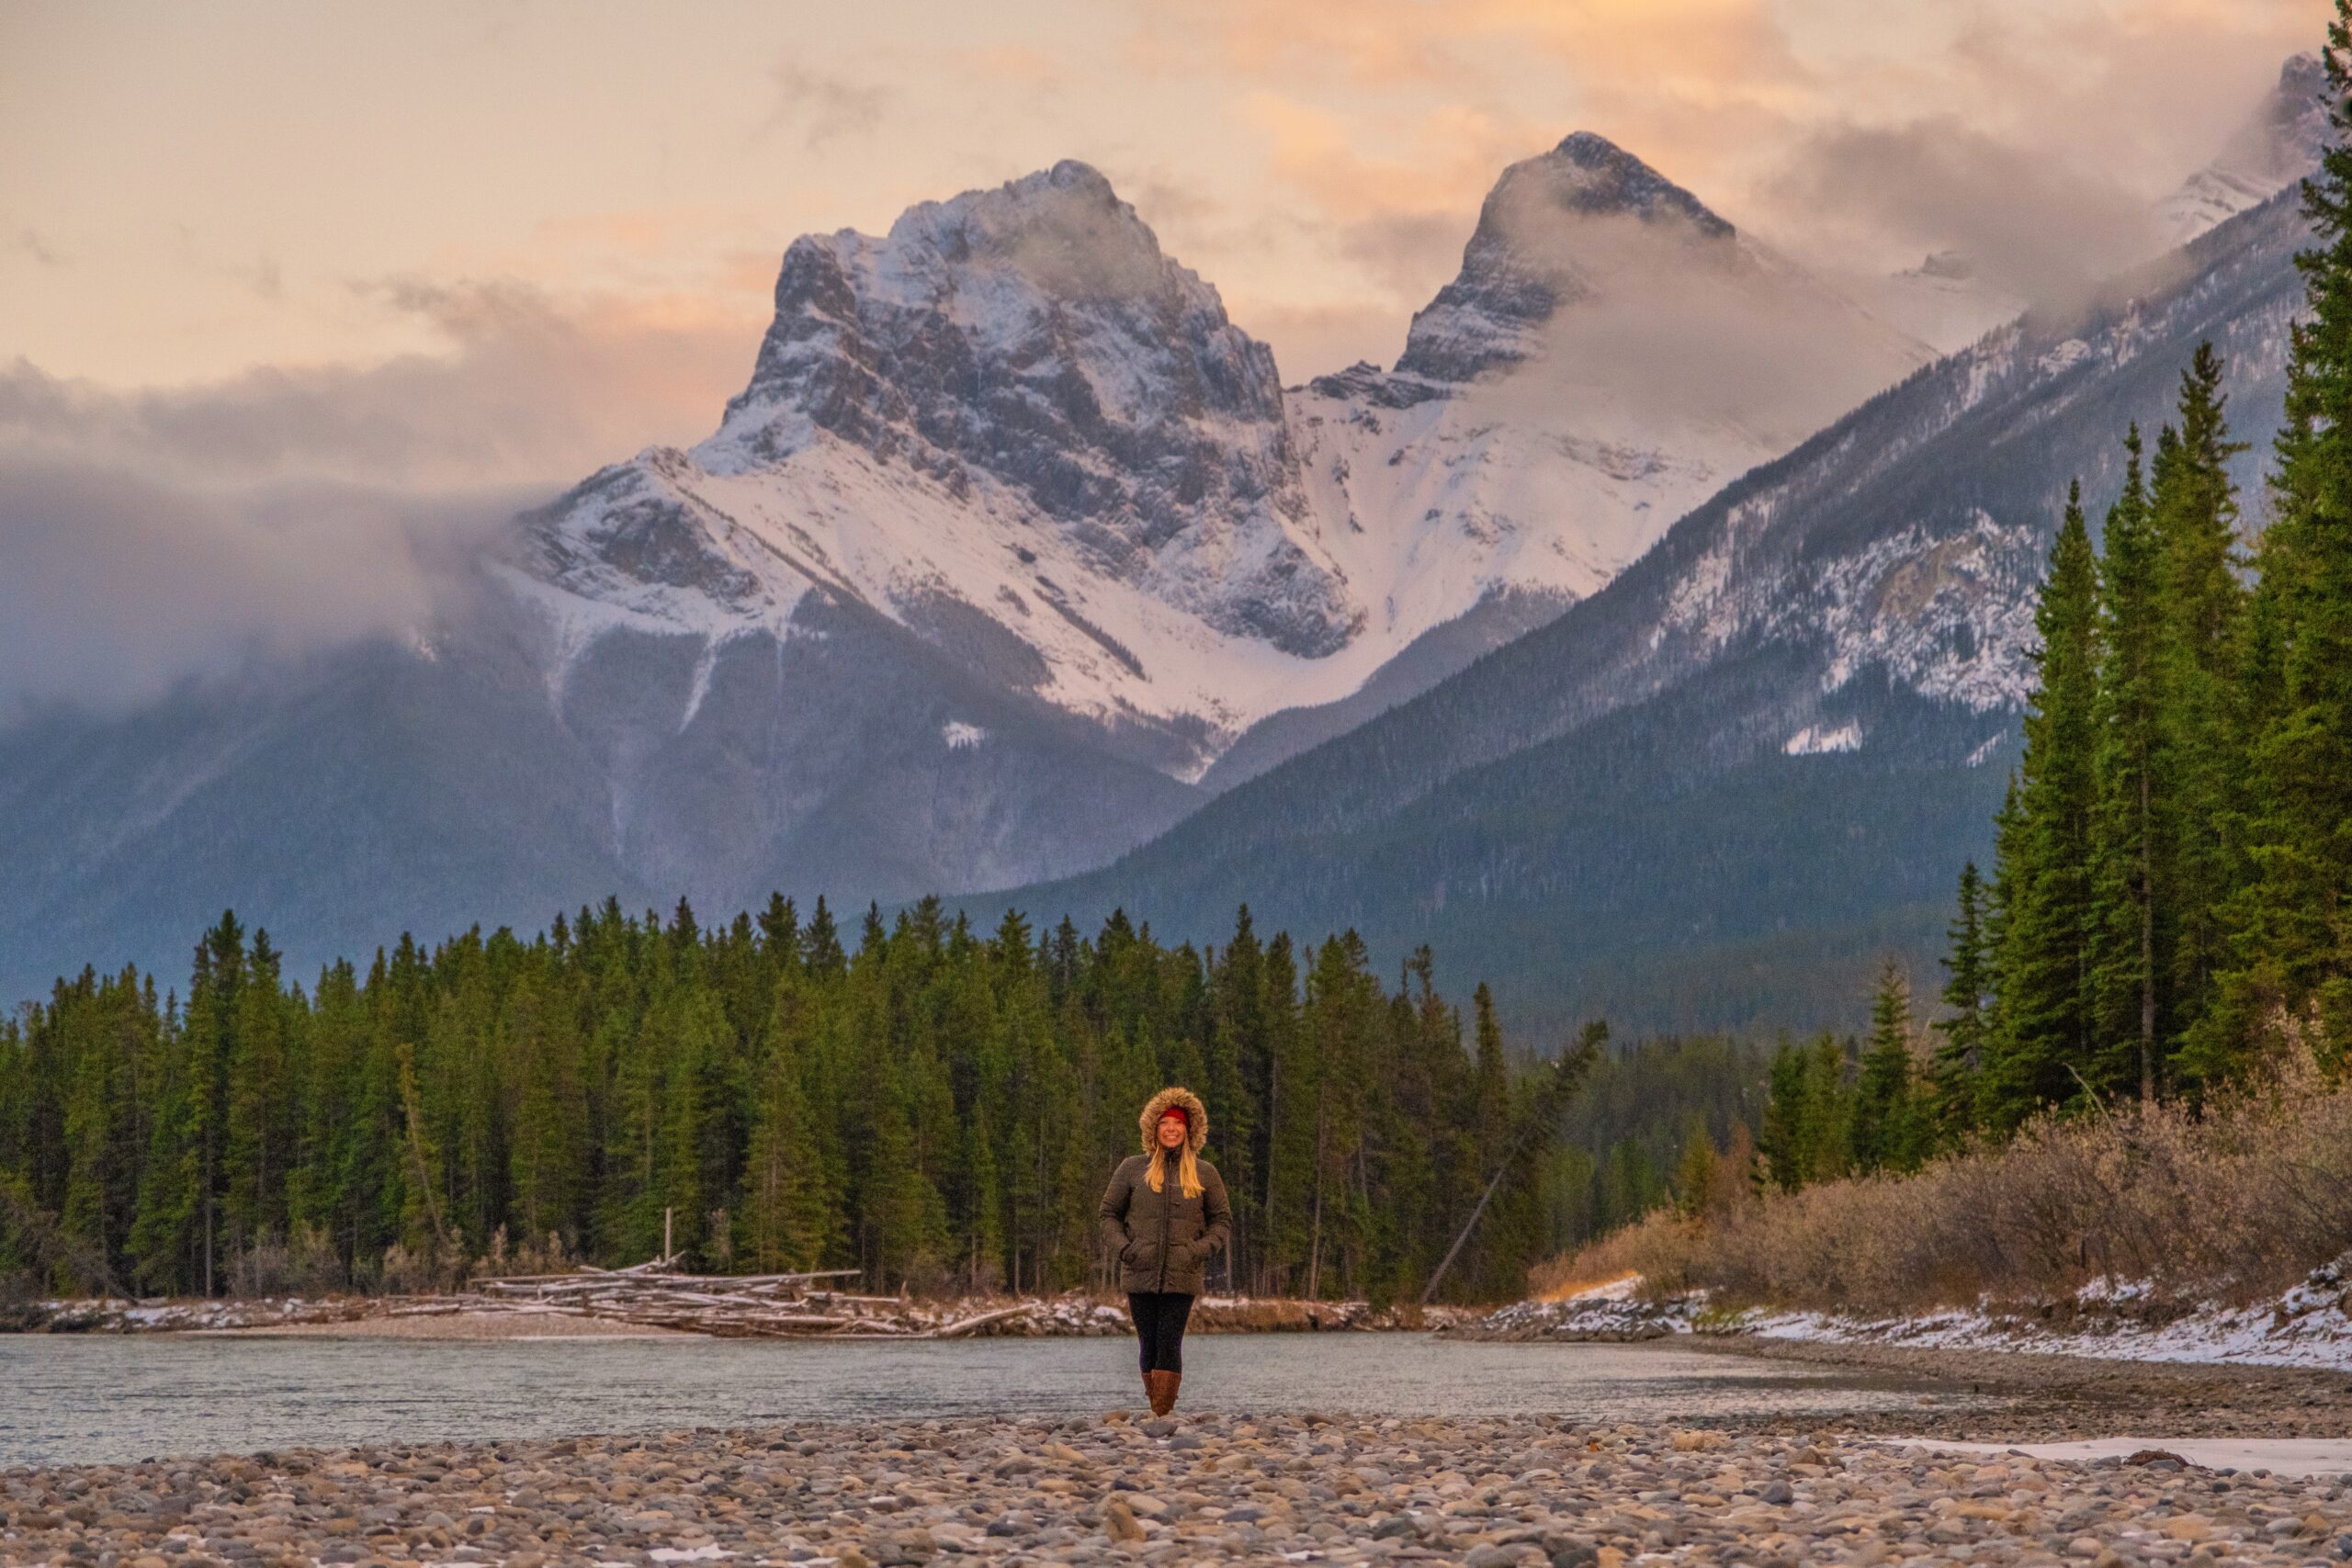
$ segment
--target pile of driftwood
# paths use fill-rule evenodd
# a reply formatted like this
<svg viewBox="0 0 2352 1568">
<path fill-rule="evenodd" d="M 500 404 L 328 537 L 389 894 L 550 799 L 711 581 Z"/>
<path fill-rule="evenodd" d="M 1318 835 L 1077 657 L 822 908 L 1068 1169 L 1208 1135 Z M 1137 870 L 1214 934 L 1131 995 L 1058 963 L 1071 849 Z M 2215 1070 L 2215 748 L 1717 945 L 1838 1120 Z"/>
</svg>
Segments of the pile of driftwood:
<svg viewBox="0 0 2352 1568">
<path fill-rule="evenodd" d="M 701 1275 L 675 1272 L 675 1255 L 625 1269 L 608 1269 L 586 1267 L 560 1274 L 478 1278 L 470 1282 L 471 1298 L 393 1310 L 397 1313 L 466 1311 L 585 1317 L 639 1326 L 670 1328 L 722 1337 L 956 1337 L 1023 1309 L 982 1312 L 953 1322 L 928 1321 L 902 1297 L 854 1294 L 828 1283 L 859 1277 L 855 1269 L 763 1275 Z"/>
</svg>

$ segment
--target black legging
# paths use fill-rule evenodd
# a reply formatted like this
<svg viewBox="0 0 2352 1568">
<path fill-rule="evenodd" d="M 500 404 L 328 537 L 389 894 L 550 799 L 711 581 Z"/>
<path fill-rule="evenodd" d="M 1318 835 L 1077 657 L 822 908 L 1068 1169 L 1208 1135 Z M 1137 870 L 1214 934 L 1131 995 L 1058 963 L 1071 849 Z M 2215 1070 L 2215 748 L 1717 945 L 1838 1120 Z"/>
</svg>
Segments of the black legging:
<svg viewBox="0 0 2352 1568">
<path fill-rule="evenodd" d="M 1141 1371 L 1182 1372 L 1182 1340 L 1193 1295 L 1182 1292 L 1128 1292 L 1131 1316 L 1139 1339 Z"/>
</svg>

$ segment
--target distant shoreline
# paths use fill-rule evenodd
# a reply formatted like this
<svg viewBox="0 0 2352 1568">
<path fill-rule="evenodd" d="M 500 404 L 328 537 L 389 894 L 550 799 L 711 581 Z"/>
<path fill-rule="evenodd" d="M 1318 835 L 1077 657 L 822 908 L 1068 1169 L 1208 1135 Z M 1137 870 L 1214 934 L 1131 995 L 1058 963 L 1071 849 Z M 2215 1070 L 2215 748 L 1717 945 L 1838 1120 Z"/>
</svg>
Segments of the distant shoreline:
<svg viewBox="0 0 2352 1568">
<path fill-rule="evenodd" d="M 301 1298 L 48 1301 L 0 1312 L 0 1331 L 31 1334 L 163 1334 L 327 1337 L 459 1341 L 600 1338 L 764 1337 L 807 1341 L 989 1337 L 1109 1337 L 1129 1333 L 1125 1303 L 1104 1297 L 1071 1294 L 1049 1297 L 909 1298 L 876 1311 L 854 1330 L 753 1335 L 696 1325 L 631 1321 L 542 1303 L 470 1295 L 409 1297 L 327 1296 Z M 1373 1308 L 1366 1303 L 1206 1295 L 1196 1305 L 1191 1326 L 1195 1333 L 1411 1331 L 1461 1326 L 1482 1318 L 1487 1309 L 1447 1306 Z"/>
</svg>

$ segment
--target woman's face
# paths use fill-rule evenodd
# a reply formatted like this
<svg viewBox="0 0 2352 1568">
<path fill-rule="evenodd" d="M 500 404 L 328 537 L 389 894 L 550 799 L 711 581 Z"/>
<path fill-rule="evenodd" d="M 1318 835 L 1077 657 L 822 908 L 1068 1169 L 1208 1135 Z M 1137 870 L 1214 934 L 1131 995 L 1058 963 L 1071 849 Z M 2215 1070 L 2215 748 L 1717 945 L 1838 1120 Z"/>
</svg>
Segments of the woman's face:
<svg viewBox="0 0 2352 1568">
<path fill-rule="evenodd" d="M 1187 1133 L 1187 1123 L 1179 1116 L 1164 1116 L 1157 1123 L 1157 1134 L 1159 1145 L 1163 1149 L 1175 1150 L 1184 1142 Z"/>
</svg>

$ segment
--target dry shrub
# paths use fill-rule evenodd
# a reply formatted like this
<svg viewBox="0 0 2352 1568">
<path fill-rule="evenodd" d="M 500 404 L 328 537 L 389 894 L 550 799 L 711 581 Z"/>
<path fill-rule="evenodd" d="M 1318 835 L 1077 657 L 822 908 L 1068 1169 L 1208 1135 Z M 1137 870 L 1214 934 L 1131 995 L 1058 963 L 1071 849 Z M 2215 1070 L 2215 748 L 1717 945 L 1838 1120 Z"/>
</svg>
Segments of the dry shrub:
<svg viewBox="0 0 2352 1568">
<path fill-rule="evenodd" d="M 511 1242 L 506 1226 L 501 1225 L 492 1234 L 486 1254 L 471 1260 L 463 1272 L 468 1281 L 510 1276 L 552 1275 L 571 1272 L 581 1266 L 582 1260 L 570 1251 L 560 1233 L 550 1229 L 538 1238 L 526 1233 L 518 1242 Z M 403 1264 L 412 1278 L 416 1274 L 413 1261 L 403 1254 Z"/>
<path fill-rule="evenodd" d="M 398 1242 L 387 1248 L 375 1282 L 378 1290 L 385 1295 L 428 1295 L 452 1292 L 469 1272 L 469 1261 L 456 1248 L 441 1249 L 429 1240 L 413 1251 Z"/>
<path fill-rule="evenodd" d="M 1726 1303 L 1892 1313 L 1995 1301 L 2058 1300 L 2098 1278 L 2149 1282 L 2148 1310 L 2160 1314 L 2217 1296 L 2241 1303 L 2277 1292 L 2352 1246 L 2352 1089 L 2323 1083 L 2307 1053 L 2297 1053 L 2267 1084 L 2208 1099 L 2200 1112 L 2180 1104 L 2122 1108 L 2032 1122 L 2005 1145 L 1968 1147 L 1910 1177 L 1875 1177 L 1824 1183 L 1792 1194 L 1772 1193 L 1699 1222 L 1661 1211 L 1538 1272 L 1537 1284 L 1603 1279 L 1636 1269 L 1653 1294 L 1704 1287 Z"/>
<path fill-rule="evenodd" d="M 330 1235 L 322 1227 L 300 1223 L 286 1239 L 271 1234 L 237 1254 L 230 1267 L 231 1293 L 243 1297 L 327 1294 L 344 1289 L 348 1282 L 342 1260 Z"/>
</svg>

